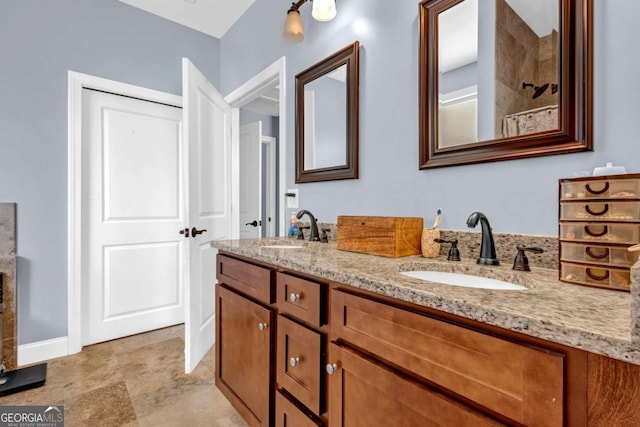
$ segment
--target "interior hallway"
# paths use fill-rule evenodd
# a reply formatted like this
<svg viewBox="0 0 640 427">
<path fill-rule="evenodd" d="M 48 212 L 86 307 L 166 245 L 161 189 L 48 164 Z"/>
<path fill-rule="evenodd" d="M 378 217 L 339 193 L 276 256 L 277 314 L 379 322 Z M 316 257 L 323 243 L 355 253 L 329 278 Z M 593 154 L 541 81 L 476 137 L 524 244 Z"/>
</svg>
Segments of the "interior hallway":
<svg viewBox="0 0 640 427">
<path fill-rule="evenodd" d="M 192 374 L 184 374 L 184 325 L 172 327 L 85 347 L 81 353 L 48 361 L 46 384 L 42 387 L 6 396 L 0 398 L 0 405 L 65 405 L 65 426 L 204 426 L 227 427 L 246 426 L 246 424 L 214 385 L 214 348 L 210 350 Z"/>
</svg>

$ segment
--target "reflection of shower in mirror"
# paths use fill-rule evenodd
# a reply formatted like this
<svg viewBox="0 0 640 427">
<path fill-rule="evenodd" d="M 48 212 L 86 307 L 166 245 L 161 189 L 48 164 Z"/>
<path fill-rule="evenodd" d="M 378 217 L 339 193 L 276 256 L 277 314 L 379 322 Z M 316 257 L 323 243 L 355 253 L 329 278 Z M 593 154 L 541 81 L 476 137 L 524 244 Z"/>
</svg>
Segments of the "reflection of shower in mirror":
<svg viewBox="0 0 640 427">
<path fill-rule="evenodd" d="M 522 85 L 522 89 L 526 89 L 528 87 L 533 87 L 535 92 L 534 93 L 531 99 L 535 99 L 539 97 L 547 90 L 550 85 L 549 83 L 546 83 L 541 86 L 538 86 L 534 85 L 536 84 L 523 82 Z M 554 83 L 551 86 L 552 94 L 555 94 L 558 90 L 558 84 Z"/>
</svg>

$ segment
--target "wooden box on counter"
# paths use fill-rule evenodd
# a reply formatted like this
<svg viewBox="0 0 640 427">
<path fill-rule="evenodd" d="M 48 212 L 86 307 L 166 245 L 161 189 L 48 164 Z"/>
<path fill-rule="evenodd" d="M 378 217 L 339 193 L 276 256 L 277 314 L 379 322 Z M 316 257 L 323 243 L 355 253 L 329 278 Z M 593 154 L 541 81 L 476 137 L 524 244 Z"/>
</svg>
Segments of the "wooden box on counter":
<svg viewBox="0 0 640 427">
<path fill-rule="evenodd" d="M 419 254 L 421 253 L 421 236 L 423 228 L 423 219 L 416 217 L 392 217 L 370 216 L 338 216 L 337 223 L 337 249 L 348 251 L 382 256 L 394 258 Z"/>
<path fill-rule="evenodd" d="M 560 263 L 559 280 L 565 282 L 628 291 L 630 287 L 630 269 L 638 256 L 627 251 L 628 247 L 640 242 L 640 174 L 621 174 L 617 175 L 597 176 L 559 180 L 559 225 Z"/>
</svg>

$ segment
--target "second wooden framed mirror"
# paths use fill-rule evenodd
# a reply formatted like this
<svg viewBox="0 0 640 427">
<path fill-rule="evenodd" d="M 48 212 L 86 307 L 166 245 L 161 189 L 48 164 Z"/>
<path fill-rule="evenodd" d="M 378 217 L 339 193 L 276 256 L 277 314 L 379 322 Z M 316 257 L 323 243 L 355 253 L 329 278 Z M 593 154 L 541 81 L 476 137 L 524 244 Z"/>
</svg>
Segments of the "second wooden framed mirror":
<svg viewBox="0 0 640 427">
<path fill-rule="evenodd" d="M 359 98 L 359 42 L 356 41 L 296 75 L 295 145 L 296 183 L 310 182 L 358 178 Z"/>
</svg>

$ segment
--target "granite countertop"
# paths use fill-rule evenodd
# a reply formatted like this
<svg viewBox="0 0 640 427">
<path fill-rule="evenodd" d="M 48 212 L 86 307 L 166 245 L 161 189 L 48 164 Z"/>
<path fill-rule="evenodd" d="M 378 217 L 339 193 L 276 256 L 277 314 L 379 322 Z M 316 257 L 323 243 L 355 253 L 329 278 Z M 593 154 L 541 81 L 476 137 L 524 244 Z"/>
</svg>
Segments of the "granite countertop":
<svg viewBox="0 0 640 427">
<path fill-rule="evenodd" d="M 284 239 L 214 241 L 211 245 L 221 250 L 363 289 L 514 331 L 640 365 L 640 344 L 632 339 L 631 312 L 631 297 L 629 293 L 574 285 L 558 282 L 558 271 L 532 267 L 532 272 L 514 272 L 510 265 L 480 266 L 470 259 L 459 262 L 449 262 L 443 257 L 432 259 L 415 256 L 394 259 L 337 250 L 335 243 L 306 242 Z M 490 290 L 443 285 L 403 276 L 399 272 L 420 269 L 470 274 L 513 282 L 528 287 L 523 291 Z M 299 249 L 264 248 L 274 244 L 303 246 Z"/>
</svg>

